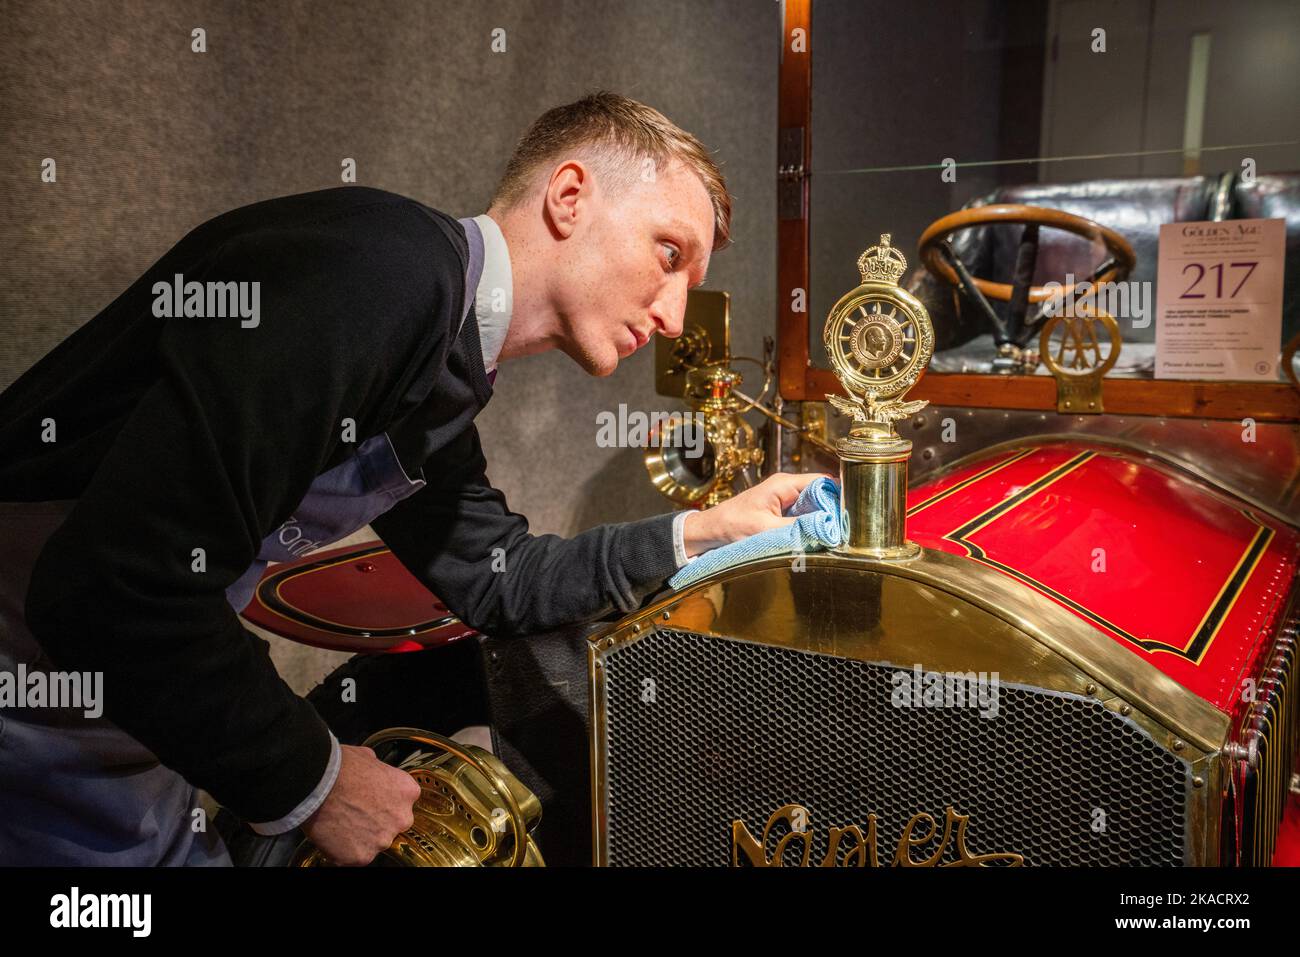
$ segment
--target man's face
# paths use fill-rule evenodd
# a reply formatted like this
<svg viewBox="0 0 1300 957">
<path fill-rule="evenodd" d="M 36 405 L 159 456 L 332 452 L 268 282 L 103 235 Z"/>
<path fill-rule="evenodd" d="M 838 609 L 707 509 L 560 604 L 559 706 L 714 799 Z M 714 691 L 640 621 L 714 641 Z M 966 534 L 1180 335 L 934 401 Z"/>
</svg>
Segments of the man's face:
<svg viewBox="0 0 1300 957">
<path fill-rule="evenodd" d="M 557 303 L 563 340 L 561 348 L 592 375 L 610 375 L 620 361 L 651 340 L 656 332 L 674 338 L 681 335 L 688 289 L 701 284 L 706 274 L 714 236 L 713 207 L 701 179 L 676 160 L 652 177 L 636 177 L 634 184 L 615 196 L 599 188 L 579 190 L 573 233 L 561 245 L 554 299 Z"/>
</svg>

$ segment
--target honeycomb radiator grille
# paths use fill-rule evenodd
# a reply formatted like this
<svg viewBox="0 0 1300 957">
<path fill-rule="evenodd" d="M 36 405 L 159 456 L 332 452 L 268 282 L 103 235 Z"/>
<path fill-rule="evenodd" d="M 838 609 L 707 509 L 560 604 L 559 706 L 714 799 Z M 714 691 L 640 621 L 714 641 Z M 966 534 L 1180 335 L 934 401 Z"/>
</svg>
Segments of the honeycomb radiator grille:
<svg viewBox="0 0 1300 957">
<path fill-rule="evenodd" d="M 813 862 L 824 859 L 830 826 L 866 825 L 869 813 L 876 814 L 880 863 L 889 863 L 908 819 L 924 811 L 942 823 L 947 806 L 970 817 L 965 843 L 970 854 L 1020 853 L 1028 865 L 1180 865 L 1186 862 L 1186 827 L 1191 775 L 1188 763 L 1158 745 L 1135 724 L 1088 698 L 1033 688 L 1000 686 L 997 717 L 982 717 L 978 708 L 904 708 L 890 704 L 897 667 L 662 628 L 601 653 L 605 848 L 610 865 L 730 865 L 732 822 L 739 819 L 756 839 L 775 810 L 791 802 L 808 808 Z M 917 848 L 917 860 L 935 849 Z"/>
</svg>

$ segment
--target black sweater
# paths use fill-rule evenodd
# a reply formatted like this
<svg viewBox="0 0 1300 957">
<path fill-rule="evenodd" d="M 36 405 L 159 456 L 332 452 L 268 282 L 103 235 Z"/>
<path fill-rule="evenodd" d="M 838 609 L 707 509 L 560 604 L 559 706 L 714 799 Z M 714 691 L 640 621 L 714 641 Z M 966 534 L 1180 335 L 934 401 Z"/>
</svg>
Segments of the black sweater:
<svg viewBox="0 0 1300 957">
<path fill-rule="evenodd" d="M 316 476 L 347 458 L 365 438 L 387 431 L 409 475 L 422 471 L 428 484 L 372 524 L 403 563 L 469 625 L 492 634 L 526 634 L 631 611 L 675 570 L 670 515 L 588 530 L 571 539 L 534 535 L 488 481 L 474 418 L 490 398 L 473 315 L 463 323 L 467 242 L 457 221 L 410 199 L 364 187 L 347 187 L 269 200 L 223 214 L 195 228 L 112 303 L 0 395 L 0 501 L 78 500 L 76 506 L 45 546 L 34 568 L 25 611 L 33 635 L 60 669 L 104 672 L 105 714 L 192 783 L 251 821 L 273 821 L 295 808 L 319 783 L 329 758 L 328 731 L 317 713 L 276 674 L 265 642 L 244 629 L 224 594 L 252 563 L 263 538 L 289 517 Z M 154 285 L 179 273 L 188 281 L 260 281 L 260 323 L 243 329 L 239 318 L 154 318 Z M 492 572 L 493 551 L 504 547 L 506 571 Z M 55 420 L 56 442 L 41 441 L 46 419 Z M 191 570 L 197 547 L 206 553 L 206 572 Z M 345 419 L 355 420 L 355 442 L 343 441 Z"/>
</svg>

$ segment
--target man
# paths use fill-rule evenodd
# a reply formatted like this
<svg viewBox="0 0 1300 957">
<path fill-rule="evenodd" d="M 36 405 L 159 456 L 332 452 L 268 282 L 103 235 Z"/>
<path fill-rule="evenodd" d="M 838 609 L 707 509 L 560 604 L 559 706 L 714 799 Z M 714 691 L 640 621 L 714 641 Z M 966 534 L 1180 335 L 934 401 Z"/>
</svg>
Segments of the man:
<svg viewBox="0 0 1300 957">
<path fill-rule="evenodd" d="M 228 863 L 223 847 L 194 827 L 194 787 L 204 788 L 264 834 L 300 827 L 336 863 L 365 864 L 411 822 L 416 783 L 363 748 L 340 746 L 315 711 L 278 677 L 261 642 L 237 618 L 266 562 L 293 557 L 371 524 L 401 560 L 468 624 L 489 634 L 529 634 L 632 610 L 694 554 L 792 520 L 781 517 L 811 476 L 777 475 L 713 510 L 597 527 L 570 539 L 533 535 L 488 481 L 474 418 L 489 400 L 498 362 L 560 348 L 590 374 L 604 376 L 655 334 L 680 335 L 688 288 L 703 282 L 711 253 L 728 242 L 731 197 L 702 144 L 646 105 L 602 92 L 543 114 L 519 142 L 487 214 L 459 221 L 404 197 L 358 186 L 285 197 L 234 210 L 198 226 L 104 310 L 0 395 L 0 518 L 6 539 L 0 577 L 0 672 L 103 674 L 103 716 L 66 707 L 0 711 L 0 863 Z"/>
</svg>

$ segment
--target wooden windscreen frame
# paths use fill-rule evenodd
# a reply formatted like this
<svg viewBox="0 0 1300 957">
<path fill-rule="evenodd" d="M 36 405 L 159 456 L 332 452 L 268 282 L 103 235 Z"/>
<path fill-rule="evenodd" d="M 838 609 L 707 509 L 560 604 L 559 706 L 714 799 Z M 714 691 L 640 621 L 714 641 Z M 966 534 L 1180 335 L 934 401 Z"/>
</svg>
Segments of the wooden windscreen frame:
<svg viewBox="0 0 1300 957">
<path fill-rule="evenodd" d="M 777 330 L 779 392 L 785 401 L 825 401 L 827 394 L 845 394 L 831 369 L 812 366 L 810 352 L 810 315 L 808 311 L 810 227 L 812 0 L 785 0 L 779 72 Z M 1266 421 L 1300 421 L 1300 391 L 1286 383 L 1107 378 L 1103 380 L 1103 401 L 1106 413 Z M 939 373 L 927 372 L 908 396 L 944 406 L 1056 411 L 1056 382 L 1052 376 Z"/>
</svg>

